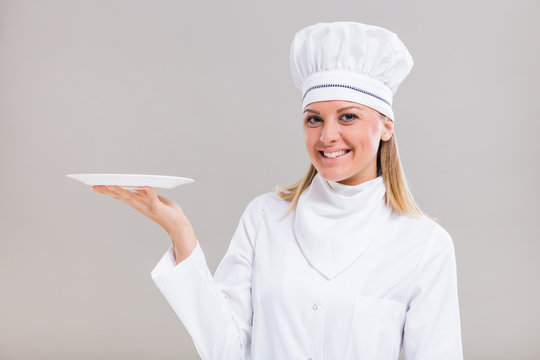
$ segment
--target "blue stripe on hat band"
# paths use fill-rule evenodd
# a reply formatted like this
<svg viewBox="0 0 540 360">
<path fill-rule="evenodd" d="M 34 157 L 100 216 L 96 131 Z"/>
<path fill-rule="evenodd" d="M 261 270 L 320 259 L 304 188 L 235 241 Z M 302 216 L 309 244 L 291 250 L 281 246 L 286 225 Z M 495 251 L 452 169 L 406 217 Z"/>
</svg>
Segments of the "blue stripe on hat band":
<svg viewBox="0 0 540 360">
<path fill-rule="evenodd" d="M 314 89 L 320 88 L 331 87 L 339 87 L 351 89 L 360 92 L 374 97 L 384 102 L 390 106 L 392 105 L 388 102 L 388 101 L 381 97 L 368 91 L 351 86 L 342 84 L 320 84 L 322 85 L 318 85 L 311 87 L 307 90 L 302 98 L 302 102 L 303 101 L 308 92 Z"/>
</svg>

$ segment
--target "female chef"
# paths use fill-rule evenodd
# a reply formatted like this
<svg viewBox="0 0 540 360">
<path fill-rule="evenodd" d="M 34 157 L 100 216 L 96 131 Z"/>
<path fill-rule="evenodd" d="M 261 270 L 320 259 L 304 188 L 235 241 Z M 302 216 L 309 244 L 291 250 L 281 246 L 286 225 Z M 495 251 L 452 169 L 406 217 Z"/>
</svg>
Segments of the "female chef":
<svg viewBox="0 0 540 360">
<path fill-rule="evenodd" d="M 370 360 L 397 360 L 401 350 L 406 360 L 458 360 L 463 358 L 453 241 L 446 230 L 419 210 L 408 190 L 399 159 L 394 129 L 393 95 L 413 66 L 412 57 L 396 34 L 380 27 L 353 22 L 314 23 L 295 34 L 290 50 L 290 64 L 294 83 L 302 92 L 302 120 L 305 143 L 311 162 L 307 175 L 295 184 L 259 195 L 249 203 L 241 217 L 228 249 L 212 278 L 203 251 L 188 220 L 179 205 L 157 194 L 149 187 L 133 192 L 114 186 L 93 186 L 94 190 L 121 200 L 155 221 L 171 235 L 172 244 L 150 274 L 188 331 L 202 359 L 329 360 L 353 359 Z"/>
</svg>

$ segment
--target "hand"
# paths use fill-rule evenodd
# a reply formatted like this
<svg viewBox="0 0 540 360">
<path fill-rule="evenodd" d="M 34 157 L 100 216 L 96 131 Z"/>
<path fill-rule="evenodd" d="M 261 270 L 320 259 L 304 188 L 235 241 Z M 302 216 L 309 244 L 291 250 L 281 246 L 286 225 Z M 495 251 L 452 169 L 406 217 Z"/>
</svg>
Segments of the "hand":
<svg viewBox="0 0 540 360">
<path fill-rule="evenodd" d="M 194 248 L 196 244 L 196 239 L 193 230 L 189 221 L 178 204 L 171 200 L 156 194 L 152 188 L 147 186 L 142 189 L 138 189 L 134 193 L 119 186 L 109 185 L 95 185 L 90 188 L 99 193 L 110 196 L 123 202 L 137 210 L 157 223 L 170 235 L 175 247 L 175 255 L 177 262 L 182 261 L 178 258 L 184 258 L 188 256 Z"/>
</svg>

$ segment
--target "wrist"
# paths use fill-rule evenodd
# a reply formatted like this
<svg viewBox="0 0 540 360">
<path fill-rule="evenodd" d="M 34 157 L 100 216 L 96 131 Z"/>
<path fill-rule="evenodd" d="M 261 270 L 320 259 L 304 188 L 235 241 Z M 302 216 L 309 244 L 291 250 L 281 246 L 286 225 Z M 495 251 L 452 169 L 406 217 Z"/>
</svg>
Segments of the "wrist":
<svg viewBox="0 0 540 360">
<path fill-rule="evenodd" d="M 195 239 L 192 241 L 187 242 L 183 240 L 181 241 L 177 241 L 173 238 L 170 239 L 172 239 L 174 256 L 176 263 L 177 264 L 184 260 L 191 255 L 194 250 L 195 249 L 197 244 L 197 240 Z"/>
<path fill-rule="evenodd" d="M 170 237 L 173 244 L 177 247 L 182 248 L 194 246 L 196 243 L 196 237 L 189 221 L 186 221 L 182 224 L 176 225 L 167 231 Z"/>
</svg>

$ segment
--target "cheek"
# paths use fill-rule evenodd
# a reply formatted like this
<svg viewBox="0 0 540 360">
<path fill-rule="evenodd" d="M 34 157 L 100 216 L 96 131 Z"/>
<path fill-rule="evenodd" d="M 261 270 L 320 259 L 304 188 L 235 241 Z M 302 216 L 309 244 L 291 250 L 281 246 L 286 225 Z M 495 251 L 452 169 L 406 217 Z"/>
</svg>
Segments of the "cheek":
<svg viewBox="0 0 540 360">
<path fill-rule="evenodd" d="M 366 155 L 378 150 L 379 142 L 379 138 L 378 133 L 376 128 L 370 128 L 366 130 L 358 133 L 356 137 L 357 142 L 360 146 L 361 151 Z"/>
<path fill-rule="evenodd" d="M 313 148 L 318 139 L 318 135 L 315 130 L 316 129 L 308 129 L 304 128 L 304 140 L 305 144 L 309 151 L 313 151 Z"/>
<path fill-rule="evenodd" d="M 379 140 L 380 140 L 378 136 L 375 135 L 377 134 L 373 134 L 367 141 L 367 143 L 369 147 L 369 149 L 375 152 L 377 151 L 379 144 Z"/>
</svg>

